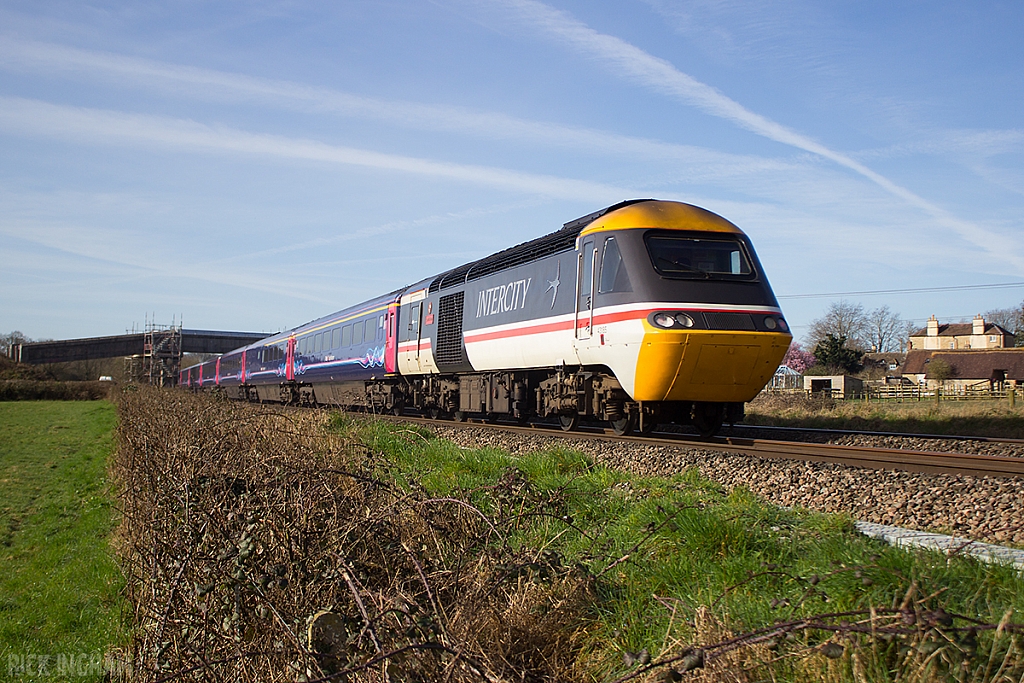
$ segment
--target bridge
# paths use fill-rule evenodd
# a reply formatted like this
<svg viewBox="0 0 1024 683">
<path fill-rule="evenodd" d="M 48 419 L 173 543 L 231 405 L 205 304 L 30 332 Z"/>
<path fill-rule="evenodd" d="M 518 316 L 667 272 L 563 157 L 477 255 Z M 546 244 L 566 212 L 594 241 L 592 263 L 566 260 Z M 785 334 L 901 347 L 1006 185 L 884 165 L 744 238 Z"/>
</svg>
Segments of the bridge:
<svg viewBox="0 0 1024 683">
<path fill-rule="evenodd" d="M 176 384 L 182 353 L 221 354 L 266 338 L 269 333 L 197 330 L 169 327 L 148 326 L 145 332 L 112 336 L 26 343 L 10 346 L 9 355 L 14 361 L 35 365 L 123 357 L 132 361 L 125 366 L 134 379 L 160 385 Z"/>
<path fill-rule="evenodd" d="M 111 336 L 27 343 L 11 346 L 10 357 L 17 362 L 32 364 L 42 364 L 132 356 L 145 354 L 147 336 L 159 337 L 159 331 Z M 180 329 L 180 353 L 221 354 L 270 336 L 264 333 Z"/>
</svg>

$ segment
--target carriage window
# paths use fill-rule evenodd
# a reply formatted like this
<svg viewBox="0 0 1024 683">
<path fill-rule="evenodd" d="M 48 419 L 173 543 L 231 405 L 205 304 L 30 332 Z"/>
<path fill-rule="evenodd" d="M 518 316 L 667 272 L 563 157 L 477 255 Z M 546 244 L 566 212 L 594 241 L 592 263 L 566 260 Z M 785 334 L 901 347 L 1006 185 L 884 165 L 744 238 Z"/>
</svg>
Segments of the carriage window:
<svg viewBox="0 0 1024 683">
<path fill-rule="evenodd" d="M 411 331 L 417 331 L 419 328 L 420 308 L 420 304 L 416 303 L 411 306 L 408 328 Z"/>
<path fill-rule="evenodd" d="M 313 349 L 313 353 L 316 354 L 320 352 L 322 347 L 322 335 L 323 334 L 319 333 L 314 336 Z"/>
<path fill-rule="evenodd" d="M 275 345 L 270 345 L 263 347 L 262 358 L 264 364 L 271 364 L 281 361 L 285 355 L 285 351 L 281 346 Z"/>
<path fill-rule="evenodd" d="M 363 334 L 364 324 L 362 320 L 353 324 L 353 345 L 360 345 L 363 341 Z"/>
<path fill-rule="evenodd" d="M 307 351 L 307 346 L 308 338 L 304 337 L 299 340 L 298 345 L 298 349 L 300 354 L 305 355 Z"/>
<path fill-rule="evenodd" d="M 690 237 L 681 235 L 649 234 L 645 239 L 650 256 L 657 272 L 668 277 L 693 278 L 707 278 L 736 277 L 744 279 L 751 279 L 754 273 L 743 246 L 737 239 L 725 237 L 720 238 Z"/>
<path fill-rule="evenodd" d="M 352 342 L 352 325 L 346 325 L 342 330 L 341 346 L 346 347 L 350 346 Z"/>
<path fill-rule="evenodd" d="M 384 327 L 385 319 L 384 315 L 380 315 L 378 319 L 377 332 L 377 340 L 381 342 L 384 338 Z"/>
<path fill-rule="evenodd" d="M 628 275 L 620 253 L 616 239 L 612 237 L 607 239 L 604 245 L 602 257 L 599 293 L 631 291 Z"/>
</svg>

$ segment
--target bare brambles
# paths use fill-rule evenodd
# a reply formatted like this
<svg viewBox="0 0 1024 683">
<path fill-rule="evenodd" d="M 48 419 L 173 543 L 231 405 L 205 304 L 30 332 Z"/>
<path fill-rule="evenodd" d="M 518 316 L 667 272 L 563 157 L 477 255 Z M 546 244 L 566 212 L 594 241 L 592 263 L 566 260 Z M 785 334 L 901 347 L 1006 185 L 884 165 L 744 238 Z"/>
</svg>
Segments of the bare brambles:
<svg viewBox="0 0 1024 683">
<path fill-rule="evenodd" d="M 590 578 L 549 555 L 538 559 L 502 544 L 502 523 L 462 500 L 432 498 L 416 488 L 407 494 L 374 477 L 366 461 L 374 455 L 364 445 L 327 432 L 325 413 L 267 410 L 174 392 L 140 391 L 121 400 L 120 448 L 115 470 L 125 508 L 119 541 L 137 628 L 129 655 L 135 680 L 456 680 L 574 679 L 575 632 L 586 623 L 582 611 L 590 600 Z M 545 501 L 531 501 L 513 477 L 494 492 L 536 512 Z"/>
<path fill-rule="evenodd" d="M 122 396 L 119 452 L 113 469 L 125 510 L 118 540 L 133 616 L 133 636 L 117 675 L 132 681 L 737 681 L 993 681 L 1024 676 L 1019 625 L 1006 606 L 1018 606 L 1019 580 L 987 566 L 910 556 L 848 534 L 842 521 L 764 505 L 747 492 L 725 490 L 693 472 L 666 478 L 639 478 L 604 467 L 575 451 L 552 449 L 516 457 L 497 449 L 462 449 L 419 428 L 314 412 L 240 404 L 172 391 L 143 390 Z"/>
</svg>

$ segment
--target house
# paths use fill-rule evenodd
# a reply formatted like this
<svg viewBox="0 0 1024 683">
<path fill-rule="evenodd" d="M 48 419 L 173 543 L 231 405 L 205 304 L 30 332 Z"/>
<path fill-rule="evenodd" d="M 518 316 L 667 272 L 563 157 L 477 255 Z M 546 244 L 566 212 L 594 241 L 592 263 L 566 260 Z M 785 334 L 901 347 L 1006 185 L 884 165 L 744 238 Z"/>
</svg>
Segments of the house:
<svg viewBox="0 0 1024 683">
<path fill-rule="evenodd" d="M 861 359 L 861 363 L 864 367 L 865 371 L 873 372 L 874 375 L 879 375 L 887 377 L 901 377 L 902 369 L 906 361 L 906 354 L 895 352 L 884 353 L 878 352 L 865 353 Z"/>
<path fill-rule="evenodd" d="M 914 350 L 907 354 L 906 362 L 903 368 L 903 376 L 912 378 L 917 384 L 924 386 L 933 386 L 942 383 L 946 386 L 967 388 L 1014 386 L 1024 385 L 1024 348 L 1006 348 L 986 350 Z M 949 366 L 948 378 L 943 382 L 929 372 L 931 363 L 939 359 Z"/>
<path fill-rule="evenodd" d="M 1010 348 L 1014 346 L 1014 335 L 997 324 L 987 323 L 981 315 L 977 315 L 971 323 L 940 324 L 932 314 L 925 327 L 909 335 L 908 350 L 941 350 Z"/>
</svg>

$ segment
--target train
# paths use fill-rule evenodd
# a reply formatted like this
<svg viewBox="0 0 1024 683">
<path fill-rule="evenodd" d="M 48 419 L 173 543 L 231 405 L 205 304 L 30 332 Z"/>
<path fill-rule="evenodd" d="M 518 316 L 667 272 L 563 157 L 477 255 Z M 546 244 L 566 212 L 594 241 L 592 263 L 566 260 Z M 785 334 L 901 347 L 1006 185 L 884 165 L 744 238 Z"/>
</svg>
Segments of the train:
<svg viewBox="0 0 1024 683">
<path fill-rule="evenodd" d="M 676 201 L 634 198 L 567 222 L 558 230 L 253 343 L 180 371 L 179 386 L 199 391 L 214 390 L 235 399 L 296 405 L 331 406 L 399 415 L 406 411 L 463 421 L 469 418 L 556 421 L 567 432 L 583 422 L 607 424 L 618 434 L 648 433 L 658 424 L 692 425 L 705 438 L 743 417 L 743 407 L 769 382 L 793 338 L 749 238 L 732 222 L 706 209 Z"/>
</svg>

